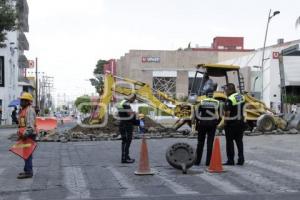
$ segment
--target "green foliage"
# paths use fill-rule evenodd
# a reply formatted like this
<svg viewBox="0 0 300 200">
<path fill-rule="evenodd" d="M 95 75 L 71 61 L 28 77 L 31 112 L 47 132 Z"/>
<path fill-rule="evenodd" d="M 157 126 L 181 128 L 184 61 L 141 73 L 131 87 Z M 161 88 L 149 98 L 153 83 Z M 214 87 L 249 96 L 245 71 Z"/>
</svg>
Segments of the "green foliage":
<svg viewBox="0 0 300 200">
<path fill-rule="evenodd" d="M 141 106 L 138 108 L 138 112 L 143 114 L 146 115 L 150 115 L 151 110 L 152 111 L 155 111 L 155 109 L 151 107 L 145 106 Z"/>
<path fill-rule="evenodd" d="M 145 115 L 150 115 L 150 113 L 154 111 L 156 116 L 172 116 L 167 113 L 162 111 L 161 110 L 146 106 L 141 106 L 138 108 L 138 112 L 141 113 L 143 113 Z"/>
<path fill-rule="evenodd" d="M 7 46 L 3 43 L 6 39 L 6 31 L 12 31 L 16 29 L 16 14 L 14 10 L 10 4 L 9 6 L 8 0 L 0 0 L 0 48 L 6 47 Z"/>
<path fill-rule="evenodd" d="M 104 86 L 103 73 L 104 69 L 104 65 L 108 63 L 106 60 L 101 60 L 100 58 L 97 63 L 93 73 L 94 73 L 95 78 L 91 78 L 90 81 L 92 86 L 94 86 L 98 94 L 99 92 L 100 96 L 103 92 L 104 88 Z"/>
<path fill-rule="evenodd" d="M 89 96 L 86 95 L 78 97 L 75 101 L 75 105 L 78 110 L 82 113 L 86 114 L 91 112 L 91 98 Z"/>
<path fill-rule="evenodd" d="M 297 104 L 295 103 L 300 103 L 300 95 L 286 95 L 285 100 L 284 98 L 284 103 L 295 104 L 293 103 Z"/>
<path fill-rule="evenodd" d="M 44 110 L 44 114 L 46 114 L 46 115 L 50 113 L 50 112 L 49 108 L 45 108 Z"/>
<path fill-rule="evenodd" d="M 188 100 L 188 96 L 180 96 L 177 100 L 181 101 L 182 102 L 186 102 Z"/>
</svg>

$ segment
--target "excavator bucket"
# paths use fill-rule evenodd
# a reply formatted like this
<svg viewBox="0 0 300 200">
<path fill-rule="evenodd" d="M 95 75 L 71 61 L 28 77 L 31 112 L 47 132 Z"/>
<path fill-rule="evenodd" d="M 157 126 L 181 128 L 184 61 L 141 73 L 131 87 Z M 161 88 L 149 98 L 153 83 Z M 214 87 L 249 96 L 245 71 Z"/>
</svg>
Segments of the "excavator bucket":
<svg viewBox="0 0 300 200">
<path fill-rule="evenodd" d="M 36 120 L 36 125 L 38 134 L 41 131 L 49 131 L 53 130 L 57 128 L 57 119 L 53 117 L 37 117 Z"/>
</svg>

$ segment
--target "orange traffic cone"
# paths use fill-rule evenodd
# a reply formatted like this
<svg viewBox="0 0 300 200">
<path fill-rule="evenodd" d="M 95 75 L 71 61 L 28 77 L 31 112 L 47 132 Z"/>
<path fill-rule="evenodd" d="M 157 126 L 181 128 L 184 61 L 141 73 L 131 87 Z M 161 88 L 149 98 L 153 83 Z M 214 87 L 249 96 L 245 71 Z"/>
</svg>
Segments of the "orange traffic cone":
<svg viewBox="0 0 300 200">
<path fill-rule="evenodd" d="M 214 143 L 212 155 L 210 163 L 208 170 L 208 172 L 215 173 L 219 173 L 224 172 L 223 165 L 222 167 L 222 162 L 220 146 L 220 141 L 219 137 L 216 137 Z"/>
<path fill-rule="evenodd" d="M 143 136 L 141 145 L 140 158 L 139 163 L 139 167 L 137 171 L 135 171 L 135 175 L 152 175 L 155 173 L 151 171 L 149 163 L 148 152 L 147 143 L 145 137 L 146 136 Z"/>
</svg>

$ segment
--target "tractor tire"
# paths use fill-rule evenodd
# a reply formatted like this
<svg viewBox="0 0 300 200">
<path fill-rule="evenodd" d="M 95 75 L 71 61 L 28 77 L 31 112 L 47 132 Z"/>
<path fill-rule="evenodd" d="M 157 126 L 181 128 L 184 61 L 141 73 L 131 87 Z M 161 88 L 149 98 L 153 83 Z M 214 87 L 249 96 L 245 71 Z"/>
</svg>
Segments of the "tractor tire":
<svg viewBox="0 0 300 200">
<path fill-rule="evenodd" d="M 273 117 L 274 116 L 272 116 L 268 114 L 263 114 L 265 115 L 261 115 L 257 120 L 257 130 L 262 132 L 266 132 L 273 131 L 275 128 L 275 121 Z"/>
</svg>

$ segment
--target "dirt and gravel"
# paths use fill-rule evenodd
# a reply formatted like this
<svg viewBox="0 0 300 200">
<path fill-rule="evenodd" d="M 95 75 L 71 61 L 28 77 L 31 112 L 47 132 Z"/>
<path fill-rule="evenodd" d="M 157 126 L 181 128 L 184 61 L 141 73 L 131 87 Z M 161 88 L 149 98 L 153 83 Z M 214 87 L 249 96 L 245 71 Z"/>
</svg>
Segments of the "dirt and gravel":
<svg viewBox="0 0 300 200">
<path fill-rule="evenodd" d="M 117 134 L 119 131 L 118 123 L 119 123 L 111 114 L 108 118 L 108 120 L 107 124 L 103 127 L 95 128 L 91 128 L 85 127 L 78 125 L 69 131 L 72 132 L 81 132 L 84 134 L 93 134 L 97 135 L 102 133 L 107 134 Z M 151 118 L 147 117 L 145 117 L 145 126 L 146 130 L 150 131 L 150 133 L 152 129 L 159 130 L 166 129 L 166 128 L 152 120 Z"/>
</svg>

